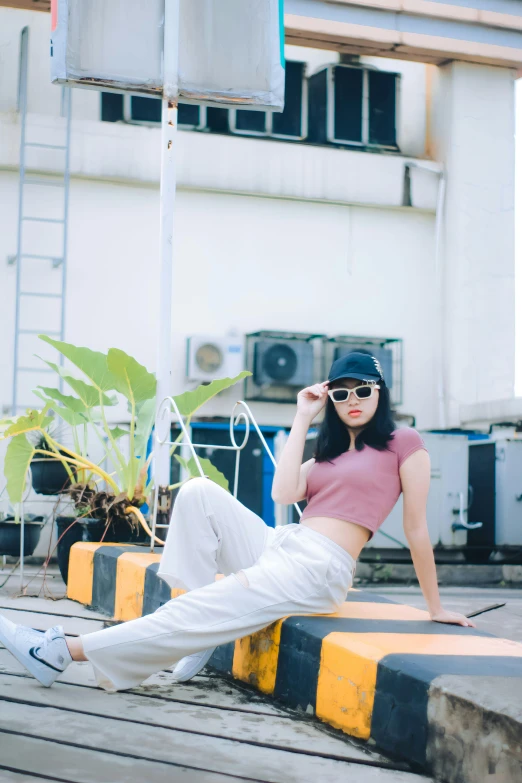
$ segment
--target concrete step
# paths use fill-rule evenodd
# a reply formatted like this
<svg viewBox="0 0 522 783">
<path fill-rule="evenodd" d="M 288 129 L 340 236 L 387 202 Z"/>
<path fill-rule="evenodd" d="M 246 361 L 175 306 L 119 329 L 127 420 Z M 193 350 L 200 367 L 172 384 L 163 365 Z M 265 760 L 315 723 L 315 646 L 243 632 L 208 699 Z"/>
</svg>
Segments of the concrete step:
<svg viewBox="0 0 522 783">
<path fill-rule="evenodd" d="M 289 706 L 309 714 L 391 756 L 448 783 L 513 782 L 522 778 L 522 644 L 477 629 L 433 622 L 426 611 L 395 602 L 368 591 L 351 589 L 341 610 L 335 614 L 296 616 L 282 619 L 254 635 L 217 648 L 209 666 L 225 675 L 239 679 Z M 68 596 L 120 621 L 148 614 L 182 591 L 171 590 L 157 575 L 160 555 L 150 554 L 137 547 L 78 543 L 71 550 Z"/>
</svg>

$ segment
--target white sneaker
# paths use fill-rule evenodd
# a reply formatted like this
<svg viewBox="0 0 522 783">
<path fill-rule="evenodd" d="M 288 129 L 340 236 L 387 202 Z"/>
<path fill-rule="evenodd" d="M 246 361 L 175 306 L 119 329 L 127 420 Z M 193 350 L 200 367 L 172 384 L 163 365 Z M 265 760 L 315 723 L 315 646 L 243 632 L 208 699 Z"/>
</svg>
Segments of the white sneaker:
<svg viewBox="0 0 522 783">
<path fill-rule="evenodd" d="M 18 625 L 0 616 L 0 641 L 11 654 L 45 687 L 50 687 L 58 677 L 72 661 L 65 639 L 63 628 L 59 626 L 55 626 L 44 633 L 22 625 Z"/>
<path fill-rule="evenodd" d="M 214 647 L 182 658 L 172 669 L 173 675 L 174 682 L 185 682 L 191 679 L 203 669 L 209 660 L 216 648 Z"/>
</svg>

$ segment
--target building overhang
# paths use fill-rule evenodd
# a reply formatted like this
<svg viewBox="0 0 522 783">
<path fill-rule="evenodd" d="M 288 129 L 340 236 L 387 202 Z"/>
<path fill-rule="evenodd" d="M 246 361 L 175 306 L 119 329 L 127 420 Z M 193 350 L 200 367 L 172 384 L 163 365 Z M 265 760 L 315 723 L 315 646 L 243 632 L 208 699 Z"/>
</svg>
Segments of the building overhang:
<svg viewBox="0 0 522 783">
<path fill-rule="evenodd" d="M 381 56 L 432 63 L 439 65 L 451 60 L 457 60 L 517 68 L 522 67 L 522 0 L 509 0 L 510 13 L 505 13 L 506 3 L 502 0 L 476 0 L 477 9 L 469 6 L 469 0 L 447 3 L 428 0 L 285 0 L 286 43 L 336 50 L 347 53 Z"/>
<path fill-rule="evenodd" d="M 285 21 L 286 43 L 333 50 L 345 53 L 380 56 L 431 63 L 439 65 L 455 60 L 522 69 L 522 0 L 475 0 L 477 7 L 470 7 L 470 0 L 454 0 L 450 4 L 437 0 L 285 0 Z M 50 0 L 0 0 L 0 5 L 22 9 L 50 11 Z"/>
</svg>

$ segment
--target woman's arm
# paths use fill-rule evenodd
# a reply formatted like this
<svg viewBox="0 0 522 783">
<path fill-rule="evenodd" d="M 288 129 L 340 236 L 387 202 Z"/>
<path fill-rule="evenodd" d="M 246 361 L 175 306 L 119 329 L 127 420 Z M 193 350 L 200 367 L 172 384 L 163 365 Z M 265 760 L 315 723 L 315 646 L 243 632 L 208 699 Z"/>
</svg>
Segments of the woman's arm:
<svg viewBox="0 0 522 783">
<path fill-rule="evenodd" d="M 306 491 L 306 481 L 308 472 L 315 460 L 312 459 L 301 465 L 302 461 L 306 436 L 313 420 L 326 404 L 328 385 L 326 381 L 301 390 L 297 396 L 297 411 L 286 443 L 280 457 L 274 476 L 271 495 L 274 502 L 284 504 L 291 504 L 304 499 Z"/>
<path fill-rule="evenodd" d="M 403 525 L 406 538 L 408 542 L 416 574 L 429 611 L 430 616 L 433 621 L 476 627 L 470 619 L 459 613 L 448 611 L 442 608 L 438 587 L 435 562 L 428 530 L 426 509 L 430 482 L 430 458 L 427 451 L 420 449 L 409 456 L 401 466 L 399 471 L 403 495 Z"/>
<path fill-rule="evenodd" d="M 306 492 L 306 481 L 308 471 L 315 460 L 313 458 L 302 464 L 305 441 L 311 422 L 307 416 L 297 413 L 287 440 L 280 457 L 274 476 L 272 488 L 272 498 L 276 503 L 291 504 L 303 499 Z"/>
</svg>

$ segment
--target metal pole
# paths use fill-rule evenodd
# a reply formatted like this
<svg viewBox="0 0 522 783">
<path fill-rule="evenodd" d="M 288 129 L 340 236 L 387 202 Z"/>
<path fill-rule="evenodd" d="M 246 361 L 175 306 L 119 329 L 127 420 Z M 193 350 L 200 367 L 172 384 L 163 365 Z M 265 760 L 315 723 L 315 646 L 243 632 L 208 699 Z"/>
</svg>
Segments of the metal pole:
<svg viewBox="0 0 522 783">
<path fill-rule="evenodd" d="M 175 145 L 177 124 L 177 91 L 179 0 L 165 0 L 163 70 L 164 91 L 162 101 L 162 141 L 161 164 L 160 205 L 160 275 L 159 320 L 157 369 L 157 414 L 164 399 L 173 393 L 171 386 L 172 342 L 171 338 L 172 320 L 172 291 L 174 214 L 176 187 Z M 161 418 L 156 417 L 156 434 L 154 450 L 154 477 L 156 487 L 167 487 L 170 482 L 170 445 L 170 415 Z"/>
<path fill-rule="evenodd" d="M 68 234 L 69 195 L 70 179 L 70 148 L 71 126 L 72 102 L 72 89 L 64 86 L 62 96 L 64 100 L 64 110 L 66 122 L 65 156 L 64 175 L 64 214 L 63 235 L 62 258 L 62 283 L 61 294 L 62 292 L 60 327 L 60 340 L 65 340 L 65 328 L 67 280 L 67 256 Z M 64 357 L 60 353 L 59 365 L 64 366 Z M 59 384 L 60 391 L 63 391 L 63 380 L 60 375 Z"/>
<path fill-rule="evenodd" d="M 25 527 L 24 508 L 24 504 L 22 499 L 19 506 L 20 512 L 20 525 L 21 529 L 20 536 L 20 592 L 22 592 L 24 583 L 24 567 L 25 545 Z"/>
<path fill-rule="evenodd" d="M 16 279 L 16 304 L 14 338 L 13 382 L 12 391 L 12 414 L 17 415 L 17 396 L 18 392 L 17 379 L 19 344 L 20 309 L 21 272 L 23 199 L 25 171 L 25 144 L 27 109 L 28 52 L 29 34 L 29 27 L 24 27 L 21 34 L 19 93 L 18 97 L 21 126 L 20 159 L 19 186 L 19 202 L 17 236 Z"/>
</svg>

